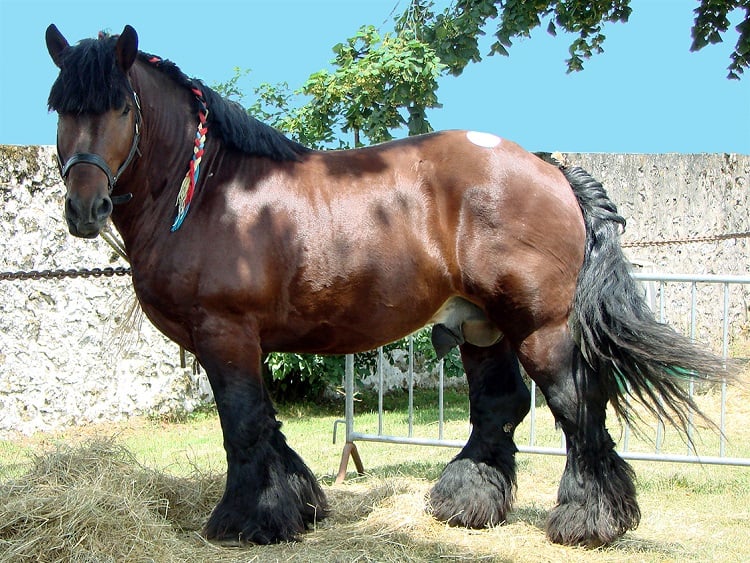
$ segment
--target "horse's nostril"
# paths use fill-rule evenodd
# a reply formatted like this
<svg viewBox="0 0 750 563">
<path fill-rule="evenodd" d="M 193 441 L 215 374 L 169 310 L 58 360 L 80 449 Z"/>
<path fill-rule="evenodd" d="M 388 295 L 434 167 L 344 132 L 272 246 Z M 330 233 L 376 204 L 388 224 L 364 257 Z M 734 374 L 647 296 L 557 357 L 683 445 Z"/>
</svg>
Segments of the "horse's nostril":
<svg viewBox="0 0 750 563">
<path fill-rule="evenodd" d="M 102 198 L 102 199 L 100 204 L 97 209 L 96 215 L 98 220 L 105 220 L 111 213 L 113 209 L 113 205 L 110 197 L 106 196 Z"/>
<path fill-rule="evenodd" d="M 71 198 L 67 197 L 65 201 L 65 211 L 66 217 L 70 218 L 74 218 L 76 214 L 75 206 L 74 206 L 72 201 Z"/>
</svg>

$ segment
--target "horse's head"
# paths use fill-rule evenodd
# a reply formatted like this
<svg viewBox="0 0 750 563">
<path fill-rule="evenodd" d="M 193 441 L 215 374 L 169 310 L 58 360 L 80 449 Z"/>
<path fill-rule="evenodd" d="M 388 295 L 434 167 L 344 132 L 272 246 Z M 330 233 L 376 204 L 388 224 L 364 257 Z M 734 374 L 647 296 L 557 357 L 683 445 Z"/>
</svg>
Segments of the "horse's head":
<svg viewBox="0 0 750 563">
<path fill-rule="evenodd" d="M 100 35 L 98 40 L 85 40 L 71 47 L 55 25 L 50 25 L 46 32 L 46 43 L 53 61 L 60 69 L 60 73 L 51 90 L 49 100 L 50 109 L 58 112 L 57 150 L 62 175 L 66 185 L 65 215 L 71 235 L 87 238 L 96 237 L 110 216 L 114 204 L 129 200 L 129 194 L 113 195 L 116 183 L 137 153 L 141 119 L 138 98 L 128 78 L 128 71 L 134 63 L 138 52 L 138 38 L 134 29 L 126 25 L 121 35 L 114 37 Z"/>
</svg>

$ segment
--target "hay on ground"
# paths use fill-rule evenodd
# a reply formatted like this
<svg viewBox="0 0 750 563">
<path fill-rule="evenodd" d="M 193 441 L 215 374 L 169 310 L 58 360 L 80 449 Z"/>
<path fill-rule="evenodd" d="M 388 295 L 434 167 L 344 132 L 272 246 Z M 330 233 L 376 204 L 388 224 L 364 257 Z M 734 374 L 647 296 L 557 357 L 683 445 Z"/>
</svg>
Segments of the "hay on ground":
<svg viewBox="0 0 750 563">
<path fill-rule="evenodd" d="M 127 449 L 113 441 L 99 439 L 74 447 L 61 447 L 32 459 L 24 476 L 0 481 L 0 563 L 21 562 L 75 562 L 98 563 L 127 561 L 168 563 L 177 561 L 248 562 L 303 561 L 307 563 L 356 562 L 402 563 L 444 560 L 501 561 L 668 561 L 686 558 L 686 550 L 672 530 L 666 543 L 658 534 L 642 535 L 644 531 L 632 532 L 609 549 L 586 550 L 549 544 L 543 530 L 548 508 L 554 503 L 556 479 L 538 474 L 520 477 L 524 497 L 505 525 L 483 530 L 454 529 L 433 519 L 423 511 L 431 482 L 411 476 L 367 477 L 336 486 L 324 486 L 333 512 L 298 542 L 264 546 L 227 547 L 210 544 L 197 533 L 223 492 L 224 475 L 204 475 L 196 469 L 189 477 L 178 477 L 142 466 Z M 546 465 L 559 460 L 544 460 Z"/>
<path fill-rule="evenodd" d="M 140 465 L 130 452 L 110 440 L 97 440 L 75 448 L 61 447 L 33 458 L 27 473 L 20 477 L 0 484 L 0 561 L 167 561 L 185 561 L 178 535 L 197 530 L 221 491 L 223 477 L 195 475 L 189 478 L 179 478 L 150 470 Z"/>
</svg>

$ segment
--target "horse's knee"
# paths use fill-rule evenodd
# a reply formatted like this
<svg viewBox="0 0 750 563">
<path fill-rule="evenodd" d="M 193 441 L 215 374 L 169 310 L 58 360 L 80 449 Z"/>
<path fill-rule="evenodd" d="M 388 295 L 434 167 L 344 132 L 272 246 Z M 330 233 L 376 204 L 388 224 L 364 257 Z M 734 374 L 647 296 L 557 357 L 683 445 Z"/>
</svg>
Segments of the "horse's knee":
<svg viewBox="0 0 750 563">
<path fill-rule="evenodd" d="M 605 429 L 606 417 L 607 397 L 594 372 L 581 357 L 571 363 L 569 369 L 560 373 L 557 379 L 540 388 L 555 419 L 570 440 L 577 436 L 580 441 L 592 444 L 610 438 Z"/>
</svg>

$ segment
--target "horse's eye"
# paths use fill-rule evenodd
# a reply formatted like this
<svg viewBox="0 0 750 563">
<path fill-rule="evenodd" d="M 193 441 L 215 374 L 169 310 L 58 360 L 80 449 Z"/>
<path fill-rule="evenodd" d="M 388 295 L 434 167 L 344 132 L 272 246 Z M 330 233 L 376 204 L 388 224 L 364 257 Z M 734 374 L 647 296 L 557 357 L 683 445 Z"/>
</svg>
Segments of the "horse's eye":
<svg viewBox="0 0 750 563">
<path fill-rule="evenodd" d="M 123 117 L 124 116 L 129 114 L 131 110 L 131 107 L 127 104 L 126 104 L 122 112 Z"/>
</svg>

